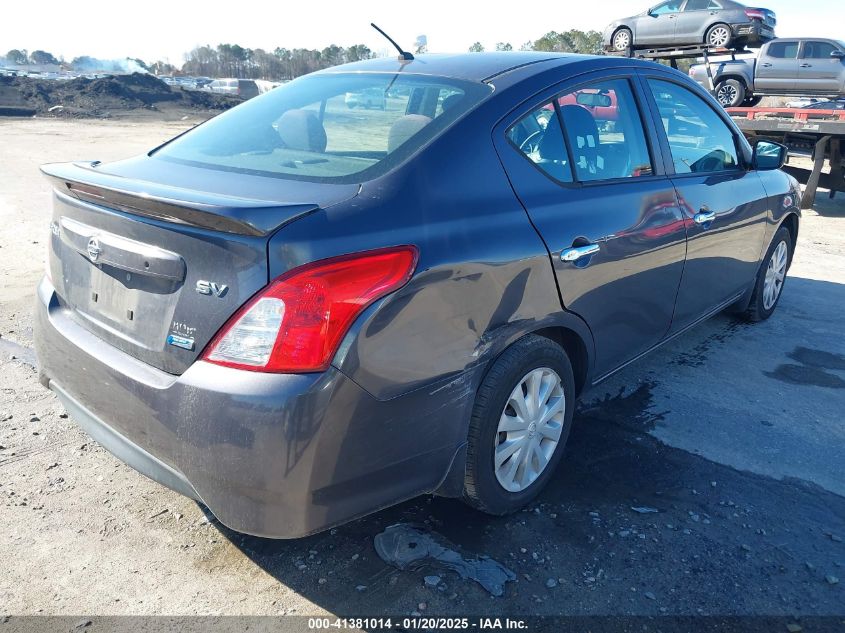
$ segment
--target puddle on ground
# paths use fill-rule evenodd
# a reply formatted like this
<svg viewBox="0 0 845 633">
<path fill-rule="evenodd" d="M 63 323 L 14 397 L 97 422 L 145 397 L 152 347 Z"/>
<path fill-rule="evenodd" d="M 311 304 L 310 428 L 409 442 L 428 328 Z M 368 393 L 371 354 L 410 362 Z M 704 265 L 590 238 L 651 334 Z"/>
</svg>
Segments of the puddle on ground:
<svg viewBox="0 0 845 633">
<path fill-rule="evenodd" d="M 845 359 L 842 355 L 828 352 L 801 347 L 797 347 L 787 356 L 801 364 L 784 364 L 777 367 L 774 372 L 764 372 L 766 376 L 791 384 L 815 386 L 840 389 L 845 387 L 845 380 L 831 372 L 836 371 L 845 371 Z"/>
<path fill-rule="evenodd" d="M 456 547 L 443 537 L 421 526 L 404 523 L 391 525 L 374 537 L 374 545 L 377 553 L 383 561 L 401 570 L 426 567 L 439 568 L 455 572 L 463 578 L 476 581 L 487 591 L 494 596 L 503 596 L 505 583 L 516 579 L 515 573 L 490 557 L 482 556 L 463 556 L 456 551 Z"/>
</svg>

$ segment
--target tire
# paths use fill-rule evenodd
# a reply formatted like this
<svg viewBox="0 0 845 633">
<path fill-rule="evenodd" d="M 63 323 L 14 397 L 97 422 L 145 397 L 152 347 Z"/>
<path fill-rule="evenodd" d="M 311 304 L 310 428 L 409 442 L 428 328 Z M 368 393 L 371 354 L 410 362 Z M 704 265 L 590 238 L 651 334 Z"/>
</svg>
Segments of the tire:
<svg viewBox="0 0 845 633">
<path fill-rule="evenodd" d="M 774 312 L 782 295 L 786 279 L 786 274 L 791 263 L 793 248 L 792 237 L 787 228 L 781 226 L 775 235 L 758 272 L 750 304 L 746 311 L 742 315 L 745 320 L 751 322 L 759 322 L 768 319 Z M 776 290 L 774 297 L 769 294 L 770 283 L 775 283 Z M 781 275 L 779 285 L 776 284 L 779 274 Z"/>
<path fill-rule="evenodd" d="M 719 82 L 715 88 L 715 96 L 720 105 L 726 108 L 731 107 L 739 107 L 745 100 L 746 90 L 744 84 L 738 80 L 734 79 L 726 79 Z"/>
<path fill-rule="evenodd" d="M 571 364 L 564 350 L 550 339 L 536 335 L 527 335 L 513 344 L 495 361 L 478 390 L 469 427 L 463 498 L 467 504 L 488 514 L 503 515 L 516 511 L 534 499 L 551 477 L 561 458 L 571 428 L 575 397 L 574 377 Z M 532 419 L 531 409 L 519 396 L 531 400 L 530 389 L 527 396 L 521 386 L 532 384 L 531 377 L 542 379 L 537 393 L 547 394 L 543 411 L 557 410 L 548 423 L 537 425 L 538 418 L 524 427 L 512 403 L 522 404 L 526 419 Z M 516 428 L 500 432 L 500 420 L 506 417 Z M 506 454 L 497 473 L 494 459 L 497 449 Z M 501 481 L 514 468 L 510 491 Z M 548 461 L 541 468 L 540 455 Z M 557 444 L 549 435 L 557 437 Z M 549 405 L 555 397 L 554 405 Z"/>
<path fill-rule="evenodd" d="M 733 42 L 733 33 L 729 25 L 722 23 L 718 23 L 711 26 L 706 33 L 704 42 L 708 47 L 715 48 L 730 48 Z"/>
<path fill-rule="evenodd" d="M 631 30 L 625 27 L 624 27 L 617 30 L 614 34 L 611 41 L 611 45 L 614 51 L 622 52 L 633 48 L 633 39 Z"/>
</svg>

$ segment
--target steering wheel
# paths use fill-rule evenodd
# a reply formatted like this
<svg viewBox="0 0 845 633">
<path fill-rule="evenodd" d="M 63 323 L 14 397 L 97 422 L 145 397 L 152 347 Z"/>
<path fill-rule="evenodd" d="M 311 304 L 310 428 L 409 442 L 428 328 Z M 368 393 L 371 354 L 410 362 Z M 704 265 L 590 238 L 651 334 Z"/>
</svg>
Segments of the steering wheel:
<svg viewBox="0 0 845 633">
<path fill-rule="evenodd" d="M 538 150 L 543 133 L 543 130 L 538 130 L 528 135 L 520 144 L 519 147 L 520 151 L 526 154 L 531 154 Z"/>
<path fill-rule="evenodd" d="M 692 172 L 708 172 L 721 170 L 730 163 L 728 154 L 719 148 L 710 152 L 691 164 L 690 167 Z"/>
</svg>

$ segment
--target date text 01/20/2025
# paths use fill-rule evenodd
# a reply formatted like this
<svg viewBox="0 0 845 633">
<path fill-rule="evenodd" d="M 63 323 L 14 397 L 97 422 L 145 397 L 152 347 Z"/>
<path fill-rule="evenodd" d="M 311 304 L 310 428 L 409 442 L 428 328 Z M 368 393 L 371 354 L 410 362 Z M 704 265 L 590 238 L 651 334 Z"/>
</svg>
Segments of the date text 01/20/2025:
<svg viewBox="0 0 845 633">
<path fill-rule="evenodd" d="M 529 627 L 524 620 L 507 618 L 480 618 L 476 619 L 464 618 L 411 617 L 406 617 L 401 619 L 381 618 L 309 618 L 308 623 L 309 630 L 351 629 L 380 630 L 391 630 L 398 627 L 407 630 L 524 630 Z"/>
</svg>

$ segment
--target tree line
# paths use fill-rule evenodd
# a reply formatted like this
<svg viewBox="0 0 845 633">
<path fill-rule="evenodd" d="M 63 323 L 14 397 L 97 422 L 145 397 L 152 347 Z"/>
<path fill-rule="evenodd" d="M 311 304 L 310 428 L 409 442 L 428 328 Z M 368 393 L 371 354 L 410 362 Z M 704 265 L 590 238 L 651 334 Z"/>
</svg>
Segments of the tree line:
<svg viewBox="0 0 845 633">
<path fill-rule="evenodd" d="M 602 34 L 594 30 L 586 31 L 573 29 L 563 32 L 550 31 L 536 40 L 526 42 L 519 47 L 519 51 L 534 51 L 591 54 L 598 55 L 603 53 L 602 40 Z M 506 42 L 498 42 L 493 49 L 497 51 L 510 51 L 514 50 L 513 44 Z M 475 42 L 468 48 L 469 52 L 485 52 L 485 47 L 479 42 Z"/>
<path fill-rule="evenodd" d="M 367 46 L 360 44 L 344 47 L 333 44 L 320 50 L 303 48 L 289 49 L 280 47 L 271 52 L 260 49 L 245 48 L 235 44 L 220 44 L 215 47 L 206 45 L 195 48 L 185 55 L 185 62 L 179 70 L 172 68 L 176 72 L 187 75 L 215 77 L 230 77 L 275 80 L 292 79 L 301 75 L 332 66 L 371 58 L 376 56 Z"/>
<path fill-rule="evenodd" d="M 291 79 L 311 72 L 340 64 L 373 58 L 377 55 L 365 45 L 360 44 L 344 47 L 333 44 L 322 49 L 288 48 L 279 47 L 270 52 L 260 48 L 253 49 L 234 44 L 225 44 L 198 46 L 186 54 L 184 63 L 179 67 L 166 61 L 147 63 L 140 59 L 103 60 L 87 56 L 76 57 L 69 62 L 46 51 L 37 50 L 30 53 L 22 49 L 12 49 L 5 54 L 7 62 L 18 65 L 29 64 L 57 64 L 80 72 L 121 72 L 148 71 L 158 75 L 178 75 L 279 80 Z M 573 29 L 563 32 L 550 31 L 538 39 L 522 44 L 518 50 L 527 51 L 567 52 L 591 54 L 602 54 L 602 36 L 596 31 L 582 31 Z M 500 42 L 495 45 L 496 51 L 510 51 L 515 49 L 510 42 Z M 481 52 L 486 49 L 479 41 L 469 47 L 469 52 Z M 416 52 L 424 52 L 424 46 L 417 48 Z"/>
</svg>

